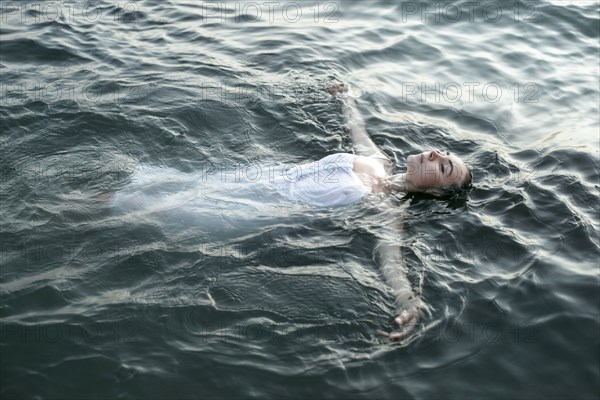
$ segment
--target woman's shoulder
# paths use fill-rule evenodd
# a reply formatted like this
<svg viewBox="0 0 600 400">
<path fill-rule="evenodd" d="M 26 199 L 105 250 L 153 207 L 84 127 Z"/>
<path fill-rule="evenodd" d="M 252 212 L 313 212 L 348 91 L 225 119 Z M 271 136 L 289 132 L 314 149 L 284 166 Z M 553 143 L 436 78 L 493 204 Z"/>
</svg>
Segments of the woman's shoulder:
<svg viewBox="0 0 600 400">
<path fill-rule="evenodd" d="M 349 153 L 340 152 L 338 153 L 331 154 L 319 160 L 320 164 L 353 165 L 355 162 L 363 165 L 370 165 L 378 169 L 381 168 L 388 174 L 392 174 L 394 169 L 394 164 L 388 157 L 383 154 L 376 154 L 368 156 L 360 155 Z"/>
<path fill-rule="evenodd" d="M 388 158 L 384 154 L 383 156 L 377 155 L 373 155 L 371 156 L 358 156 L 356 160 L 353 163 L 354 167 L 353 168 L 355 172 L 363 172 L 375 177 L 382 178 L 388 175 L 394 175 L 394 163 Z"/>
<path fill-rule="evenodd" d="M 318 162 L 323 163 L 332 163 L 345 164 L 352 163 L 360 156 L 350 153 L 335 153 L 324 157 Z"/>
<path fill-rule="evenodd" d="M 381 165 L 388 174 L 393 174 L 394 172 L 394 164 L 391 159 L 384 154 L 383 153 L 380 153 L 369 156 L 365 156 L 370 162 L 379 165 Z"/>
</svg>

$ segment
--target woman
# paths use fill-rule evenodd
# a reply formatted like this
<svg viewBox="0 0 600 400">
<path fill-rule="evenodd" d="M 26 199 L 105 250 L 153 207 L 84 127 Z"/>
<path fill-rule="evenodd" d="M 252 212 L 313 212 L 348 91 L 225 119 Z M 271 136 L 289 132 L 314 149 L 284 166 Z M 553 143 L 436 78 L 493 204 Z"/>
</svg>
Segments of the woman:
<svg viewBox="0 0 600 400">
<path fill-rule="evenodd" d="M 471 181 L 471 174 L 466 164 L 452 153 L 442 154 L 434 150 L 407 157 L 407 172 L 393 175 L 393 163 L 373 142 L 366 131 L 365 124 L 347 87 L 338 83 L 328 89 L 331 94 L 339 96 L 342 100 L 350 134 L 356 154 L 336 153 L 315 162 L 295 166 L 291 168 L 259 169 L 245 179 L 240 179 L 238 171 L 210 175 L 186 174 L 173 169 L 143 166 L 137 171 L 131 183 L 111 197 L 113 209 L 126 213 L 139 212 L 152 216 L 161 215 L 168 217 L 160 224 L 190 225 L 196 235 L 201 235 L 203 229 L 210 232 L 207 236 L 213 239 L 257 229 L 251 218 L 263 221 L 275 221 L 282 216 L 291 219 L 294 215 L 292 203 L 329 207 L 356 204 L 369 194 L 389 194 L 395 192 L 421 192 L 437 195 L 443 194 L 446 190 L 467 187 Z M 402 219 L 390 201 L 381 204 L 396 215 L 382 227 L 377 227 L 379 242 L 376 248 L 382 273 L 396 296 L 396 305 L 399 315 L 394 319 L 401 331 L 382 334 L 393 340 L 400 339 L 414 329 L 425 306 L 412 289 L 401 261 L 399 240 L 392 239 L 402 228 Z M 286 205 L 283 215 L 279 210 L 283 201 Z M 304 215 L 303 210 L 297 211 L 296 215 Z"/>
<path fill-rule="evenodd" d="M 471 172 L 464 162 L 456 156 L 450 153 L 442 154 L 434 150 L 428 151 L 415 155 L 407 156 L 407 172 L 393 175 L 391 170 L 392 164 L 391 160 L 377 148 L 366 132 L 364 121 L 356 107 L 356 103 L 353 97 L 349 95 L 347 87 L 343 85 L 334 85 L 329 88 L 329 92 L 342 97 L 344 105 L 344 113 L 348 121 L 349 131 L 354 149 L 360 156 L 352 155 L 353 161 L 352 171 L 369 190 L 373 193 L 383 192 L 387 194 L 394 192 L 423 192 L 439 196 L 449 189 L 466 188 L 471 182 Z"/>
<path fill-rule="evenodd" d="M 427 151 L 407 157 L 407 171 L 403 173 L 393 174 L 391 160 L 377 148 L 366 131 L 364 121 L 357 109 L 355 99 L 350 95 L 347 87 L 341 83 L 327 89 L 330 93 L 341 97 L 353 146 L 358 155 L 347 154 L 333 155 L 339 157 L 338 165 L 343 160 L 347 172 L 357 178 L 353 184 L 346 180 L 346 191 L 358 193 L 364 188 L 368 189 L 362 193 L 422 192 L 438 196 L 450 190 L 467 188 L 471 184 L 472 174 L 466 164 L 458 157 L 450 153 L 442 154 L 434 150 Z M 396 305 L 399 315 L 394 319 L 401 331 L 391 333 L 379 332 L 391 340 L 402 339 L 416 327 L 422 311 L 426 309 L 419 296 L 415 294 L 405 273 L 400 254 L 400 244 L 381 234 L 379 243 L 376 249 L 382 273 L 393 290 L 396 298 Z M 398 216 L 390 222 L 390 226 L 400 233 L 402 229 L 402 219 Z M 348 189 L 354 186 L 356 187 L 354 191 Z M 343 200 L 343 194 L 339 197 Z M 326 161 L 327 157 L 320 162 Z M 348 198 L 358 197 L 355 195 Z"/>
</svg>

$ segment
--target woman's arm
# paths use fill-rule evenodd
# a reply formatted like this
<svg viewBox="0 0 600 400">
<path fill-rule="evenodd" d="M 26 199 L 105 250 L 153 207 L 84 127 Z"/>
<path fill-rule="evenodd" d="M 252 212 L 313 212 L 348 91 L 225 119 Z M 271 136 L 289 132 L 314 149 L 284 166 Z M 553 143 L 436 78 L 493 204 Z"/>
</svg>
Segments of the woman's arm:
<svg viewBox="0 0 600 400">
<path fill-rule="evenodd" d="M 397 206 L 390 205 L 388 209 L 394 214 L 388 220 L 387 224 L 380 228 L 378 233 L 379 241 L 376 250 L 377 259 L 386 282 L 391 288 L 395 298 L 395 305 L 397 316 L 394 321 L 398 325 L 399 331 L 390 333 L 379 332 L 392 340 L 401 339 L 417 328 L 422 312 L 427 309 L 419 294 L 415 292 L 407 276 L 406 264 L 401 252 L 401 241 L 403 220 Z M 384 211 L 384 215 L 390 215 Z"/>
<path fill-rule="evenodd" d="M 343 84 L 337 84 L 331 86 L 328 90 L 332 95 L 337 95 L 341 98 L 343 105 L 343 110 L 347 123 L 351 140 L 357 153 L 366 156 L 375 156 L 384 159 L 389 159 L 374 143 L 366 130 L 365 122 L 357 107 L 356 101 L 349 92 L 348 86 Z"/>
</svg>

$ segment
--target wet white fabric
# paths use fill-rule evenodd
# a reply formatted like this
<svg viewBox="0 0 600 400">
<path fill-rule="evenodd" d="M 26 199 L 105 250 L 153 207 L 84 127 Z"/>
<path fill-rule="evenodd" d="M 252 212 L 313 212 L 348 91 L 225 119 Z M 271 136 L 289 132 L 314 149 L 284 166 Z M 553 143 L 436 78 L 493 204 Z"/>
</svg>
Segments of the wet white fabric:
<svg viewBox="0 0 600 400">
<path fill-rule="evenodd" d="M 280 223 L 282 219 L 301 222 L 305 219 L 304 213 L 294 204 L 281 195 L 265 174 L 258 180 L 241 179 L 239 170 L 219 170 L 192 172 L 183 172 L 173 168 L 144 165 L 140 165 L 127 184 L 115 193 L 111 201 L 111 209 L 114 215 L 135 220 L 138 225 L 140 220 L 157 227 L 172 240 L 190 238 L 202 241 L 222 241 L 256 232 L 257 229 Z"/>
<path fill-rule="evenodd" d="M 282 176 L 276 177 L 275 182 L 279 191 L 289 199 L 314 205 L 327 207 L 348 205 L 357 203 L 370 192 L 353 172 L 353 164 L 358 155 L 346 153 L 336 153 L 323 158 L 319 161 L 300 165 L 287 169 Z"/>
<path fill-rule="evenodd" d="M 118 191 L 113 198 L 113 205 L 125 212 L 139 210 L 150 212 L 164 211 L 184 205 L 195 208 L 209 206 L 213 209 L 258 211 L 274 204 L 279 205 L 286 201 L 297 202 L 326 207 L 347 205 L 357 203 L 370 192 L 353 172 L 353 162 L 358 156 L 347 153 L 337 153 L 325 157 L 319 161 L 293 166 L 262 167 L 252 173 L 244 174 L 239 171 L 226 171 L 216 170 L 200 173 L 186 173 L 173 168 L 144 165 L 140 165 L 127 185 Z"/>
<path fill-rule="evenodd" d="M 174 168 L 140 165 L 127 184 L 115 193 L 111 201 L 111 208 L 114 214 L 143 219 L 159 225 L 170 232 L 182 232 L 186 229 L 193 229 L 194 233 L 206 232 L 209 237 L 231 237 L 231 233 L 242 234 L 254 231 L 257 227 L 280 223 L 281 219 L 302 221 L 308 217 L 306 210 L 307 205 L 329 207 L 355 204 L 370 192 L 352 172 L 353 162 L 357 156 L 350 154 L 341 153 L 328 156 L 319 161 L 291 167 L 282 165 L 268 167 L 262 166 L 246 174 L 245 170 L 223 171 L 217 169 L 210 172 L 182 172 Z"/>
</svg>

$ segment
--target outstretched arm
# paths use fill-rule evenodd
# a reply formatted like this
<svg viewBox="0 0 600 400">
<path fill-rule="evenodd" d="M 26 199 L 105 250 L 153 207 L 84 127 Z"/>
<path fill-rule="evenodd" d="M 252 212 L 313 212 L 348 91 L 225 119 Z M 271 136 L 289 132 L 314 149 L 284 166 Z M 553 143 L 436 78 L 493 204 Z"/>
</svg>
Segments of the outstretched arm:
<svg viewBox="0 0 600 400">
<path fill-rule="evenodd" d="M 394 206 L 390 206 L 389 210 L 395 214 L 385 227 L 380 228 L 379 241 L 376 250 L 376 255 L 383 275 L 387 283 L 391 288 L 395 297 L 395 304 L 397 316 L 394 321 L 398 325 L 399 331 L 390 333 L 380 332 L 385 336 L 392 340 L 397 340 L 403 338 L 415 329 L 423 312 L 426 308 L 418 293 L 413 289 L 407 275 L 406 264 L 402 256 L 400 247 L 403 220 L 399 212 Z"/>
<path fill-rule="evenodd" d="M 366 156 L 375 156 L 384 159 L 389 159 L 374 143 L 366 130 L 365 122 L 357 107 L 356 100 L 351 94 L 347 85 L 341 84 L 334 84 L 328 89 L 331 94 L 337 95 L 341 98 L 343 105 L 343 110 L 347 123 L 351 140 L 357 153 Z"/>
</svg>

